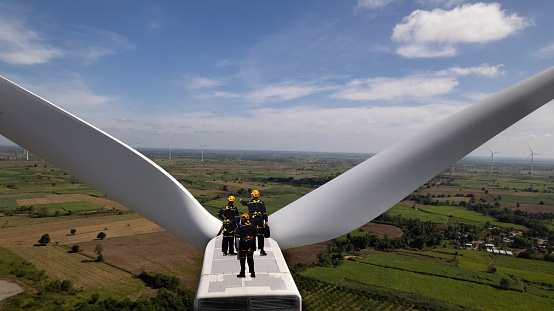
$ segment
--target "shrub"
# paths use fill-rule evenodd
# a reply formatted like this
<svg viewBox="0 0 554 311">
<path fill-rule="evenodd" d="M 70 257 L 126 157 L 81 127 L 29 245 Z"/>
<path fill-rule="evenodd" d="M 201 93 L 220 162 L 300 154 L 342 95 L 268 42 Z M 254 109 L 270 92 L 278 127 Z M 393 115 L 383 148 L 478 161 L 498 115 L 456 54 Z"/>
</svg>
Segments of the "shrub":
<svg viewBox="0 0 554 311">
<path fill-rule="evenodd" d="M 502 278 L 500 282 L 500 286 L 505 289 L 508 289 L 512 283 L 512 281 L 510 279 L 506 278 Z"/>
<path fill-rule="evenodd" d="M 142 272 L 138 277 L 143 281 L 149 286 L 156 289 L 164 288 L 173 291 L 178 289 L 181 281 L 177 277 L 165 275 L 160 273 Z"/>
<path fill-rule="evenodd" d="M 49 234 L 44 234 L 40 239 L 39 241 L 38 239 L 38 243 L 42 246 L 44 246 L 48 244 L 49 242 L 50 244 L 50 239 Z"/>
</svg>

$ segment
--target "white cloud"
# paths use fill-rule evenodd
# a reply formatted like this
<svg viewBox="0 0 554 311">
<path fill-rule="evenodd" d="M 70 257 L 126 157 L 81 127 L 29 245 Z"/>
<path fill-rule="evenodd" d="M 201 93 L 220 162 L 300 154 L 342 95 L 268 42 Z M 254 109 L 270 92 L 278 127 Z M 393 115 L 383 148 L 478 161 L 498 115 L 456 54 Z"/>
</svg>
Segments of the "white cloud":
<svg viewBox="0 0 554 311">
<path fill-rule="evenodd" d="M 75 33 L 72 41 L 67 44 L 72 47 L 72 53 L 76 56 L 84 59 L 84 63 L 88 65 L 93 63 L 102 57 L 126 52 L 134 49 L 136 46 L 125 37 L 121 35 L 108 31 L 90 28 L 85 27 Z"/>
<path fill-rule="evenodd" d="M 207 99 L 214 98 L 238 100 L 244 100 L 252 104 L 261 104 L 270 102 L 285 101 L 294 99 L 320 92 L 327 89 L 326 87 L 321 87 L 305 83 L 300 83 L 296 84 L 292 82 L 286 82 L 284 83 L 279 83 L 265 86 L 257 90 L 247 93 L 235 93 L 223 91 L 215 91 L 211 93 L 197 94 L 195 96 L 196 98 Z"/>
<path fill-rule="evenodd" d="M 438 7 L 451 8 L 464 2 L 466 0 L 417 0 L 416 2 L 426 6 L 435 8 Z"/>
<path fill-rule="evenodd" d="M 503 65 L 491 66 L 486 64 L 476 67 L 470 67 L 466 68 L 454 67 L 433 73 L 411 75 L 403 78 L 386 78 L 382 77 L 367 79 L 356 79 L 349 82 L 339 91 L 331 96 L 333 98 L 353 100 L 390 100 L 400 98 L 419 98 L 435 96 L 445 94 L 452 92 L 459 83 L 456 78 L 472 74 L 490 77 L 494 77 L 500 73 L 500 69 Z"/>
<path fill-rule="evenodd" d="M 504 66 L 502 64 L 494 66 L 488 64 L 484 64 L 477 67 L 470 67 L 466 68 L 454 67 L 435 73 L 438 75 L 466 76 L 472 74 L 489 77 L 494 77 L 504 73 L 499 69 Z"/>
<path fill-rule="evenodd" d="M 35 85 L 25 85 L 26 88 L 46 99 L 58 106 L 65 108 L 75 109 L 77 107 L 84 108 L 88 107 L 88 108 L 106 104 L 117 99 L 117 97 L 109 95 L 103 95 L 95 94 L 86 84 L 79 75 L 72 75 L 65 79 L 45 82 Z"/>
<path fill-rule="evenodd" d="M 158 136 L 144 137 L 142 145 L 162 147 L 160 137 L 173 137 L 175 148 L 197 148 L 198 144 L 206 144 L 217 149 L 239 149 L 248 150 L 254 148 L 265 150 L 341 151 L 376 152 L 413 133 L 463 108 L 465 105 L 457 103 L 443 103 L 416 107 L 395 106 L 391 107 L 327 108 L 309 107 L 296 107 L 288 109 L 276 109 L 264 108 L 251 110 L 247 115 L 218 114 L 204 112 L 166 116 L 159 116 L 151 123 L 160 124 L 174 123 L 172 128 L 159 129 Z M 122 140 L 130 141 L 132 133 L 152 131 L 150 125 L 143 125 L 126 134 L 130 137 Z M 119 133 L 124 135 L 125 129 L 123 125 Z"/>
<path fill-rule="evenodd" d="M 331 96 L 333 98 L 353 100 L 388 100 L 405 97 L 426 97 L 444 94 L 451 92 L 458 83 L 453 77 L 438 77 L 422 75 L 423 76 L 412 76 L 400 79 L 388 78 L 356 79 L 347 84 L 344 89 Z"/>
<path fill-rule="evenodd" d="M 529 26 L 529 20 L 516 14 L 509 14 L 502 10 L 499 3 L 477 3 L 463 5 L 450 10 L 437 9 L 430 11 L 416 10 L 403 19 L 402 23 L 395 26 L 391 39 L 401 44 L 396 53 L 406 57 L 426 57 L 453 56 L 458 54 L 458 45 L 462 43 L 485 43 L 505 38 Z"/>
<path fill-rule="evenodd" d="M 383 7 L 396 0 L 358 0 L 357 9 L 377 9 Z"/>
<path fill-rule="evenodd" d="M 535 53 L 536 56 L 540 58 L 553 58 L 554 56 L 554 43 L 541 49 Z"/>
<path fill-rule="evenodd" d="M 19 65 L 33 65 L 46 63 L 54 58 L 63 56 L 64 52 L 59 48 L 53 47 L 45 43 L 41 38 L 41 34 L 29 29 L 24 24 L 9 19 L 4 16 L 0 16 L 0 60 L 7 63 Z"/>
<path fill-rule="evenodd" d="M 220 86 L 224 83 L 222 79 L 215 79 L 200 77 L 192 77 L 186 76 L 185 79 L 185 87 L 189 90 L 195 90 L 207 88 L 211 88 L 215 87 Z"/>
<path fill-rule="evenodd" d="M 297 85 L 290 83 L 286 83 L 282 84 L 270 85 L 258 90 L 250 93 L 245 96 L 246 99 L 253 103 L 262 103 L 270 101 L 283 101 L 290 100 L 312 94 L 320 91 L 321 89 L 313 86 L 307 85 Z"/>
<path fill-rule="evenodd" d="M 114 119 L 115 121 L 125 123 L 136 123 L 136 119 L 135 118 L 121 117 L 119 118 Z"/>
</svg>

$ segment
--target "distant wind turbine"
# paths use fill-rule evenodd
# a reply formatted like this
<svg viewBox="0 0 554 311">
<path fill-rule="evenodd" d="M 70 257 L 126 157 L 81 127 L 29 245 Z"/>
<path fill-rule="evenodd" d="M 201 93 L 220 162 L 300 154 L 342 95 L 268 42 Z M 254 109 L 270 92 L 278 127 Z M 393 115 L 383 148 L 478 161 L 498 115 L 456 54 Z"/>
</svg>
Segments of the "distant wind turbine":
<svg viewBox="0 0 554 311">
<path fill-rule="evenodd" d="M 206 144 L 202 145 L 200 145 L 202 149 L 202 162 L 204 162 L 204 155 L 203 157 L 204 153 L 204 147 L 205 147 L 208 145 Z"/>
<path fill-rule="evenodd" d="M 171 140 L 169 144 L 169 160 L 173 159 L 172 158 L 172 146 L 173 140 Z"/>
<path fill-rule="evenodd" d="M 494 152 L 492 151 L 488 148 L 487 148 L 491 154 L 491 175 L 493 174 L 494 170 L 494 154 L 498 153 L 500 152 Z"/>
<path fill-rule="evenodd" d="M 527 159 L 531 158 L 531 175 L 533 175 L 533 170 L 534 160 L 534 156 L 536 155 L 540 155 L 542 154 L 534 153 L 530 147 L 529 148 L 529 149 L 531 153 L 528 157 Z"/>
</svg>

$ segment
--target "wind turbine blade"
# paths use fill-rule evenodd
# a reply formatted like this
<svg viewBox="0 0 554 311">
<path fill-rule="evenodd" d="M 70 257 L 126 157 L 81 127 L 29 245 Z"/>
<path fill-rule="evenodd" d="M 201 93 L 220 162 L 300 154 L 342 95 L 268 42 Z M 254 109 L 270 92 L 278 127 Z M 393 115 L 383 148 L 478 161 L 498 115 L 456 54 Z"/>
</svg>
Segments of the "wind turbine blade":
<svg viewBox="0 0 554 311">
<path fill-rule="evenodd" d="M 554 66 L 544 71 L 504 90 L 441 121 L 421 132 L 394 145 L 271 215 L 268 220 L 272 227 L 272 238 L 276 240 L 283 249 L 315 243 L 331 239 L 356 229 L 384 212 L 444 169 L 508 127 L 554 98 Z"/>
<path fill-rule="evenodd" d="M 170 175 L 154 163 L 133 149 L 98 129 L 5 79 L 0 76 L 0 134 L 97 189 L 111 198 L 149 219 L 202 250 L 217 233 L 221 222 L 208 213 L 186 189 Z"/>
</svg>

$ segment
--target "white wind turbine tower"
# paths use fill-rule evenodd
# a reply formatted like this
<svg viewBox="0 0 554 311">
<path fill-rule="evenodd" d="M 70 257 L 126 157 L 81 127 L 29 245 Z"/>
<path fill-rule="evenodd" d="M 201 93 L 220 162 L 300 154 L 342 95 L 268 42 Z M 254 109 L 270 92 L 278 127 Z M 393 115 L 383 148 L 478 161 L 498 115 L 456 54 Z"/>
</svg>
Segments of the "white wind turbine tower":
<svg viewBox="0 0 554 311">
<path fill-rule="evenodd" d="M 493 175 L 494 169 L 494 154 L 498 153 L 500 152 L 493 152 L 488 148 L 487 148 L 491 154 L 491 175 Z"/>
<path fill-rule="evenodd" d="M 530 147 L 529 148 L 529 149 L 531 153 L 528 157 L 527 159 L 531 158 L 531 175 L 533 175 L 533 171 L 534 159 L 534 155 L 540 155 L 542 154 L 534 153 Z"/>
<path fill-rule="evenodd" d="M 169 144 L 169 160 L 173 159 L 172 158 L 172 146 L 173 140 L 171 140 Z"/>
<path fill-rule="evenodd" d="M 202 149 L 202 162 L 204 162 L 204 155 L 203 157 L 204 151 L 204 147 L 205 147 L 208 145 L 206 144 L 202 145 L 200 145 Z"/>
</svg>

